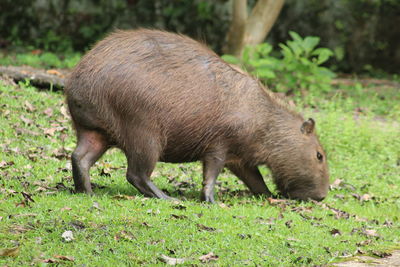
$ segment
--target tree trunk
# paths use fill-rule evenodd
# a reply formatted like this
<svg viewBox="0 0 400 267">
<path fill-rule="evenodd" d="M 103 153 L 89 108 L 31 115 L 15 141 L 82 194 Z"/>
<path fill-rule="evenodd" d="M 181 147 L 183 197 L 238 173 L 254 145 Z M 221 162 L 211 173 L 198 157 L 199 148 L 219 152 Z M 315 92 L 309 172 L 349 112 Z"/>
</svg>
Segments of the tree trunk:
<svg viewBox="0 0 400 267">
<path fill-rule="evenodd" d="M 227 34 L 225 47 L 223 49 L 225 54 L 232 54 L 236 55 L 235 51 L 241 51 L 242 41 L 244 34 L 244 32 L 248 15 L 247 10 L 247 0 L 233 0 L 232 13 L 232 18 L 229 30 Z"/>
<path fill-rule="evenodd" d="M 230 29 L 227 35 L 227 44 L 224 49 L 224 53 L 239 56 L 241 55 L 245 46 L 258 44 L 264 41 L 276 20 L 284 4 L 284 0 L 258 0 L 249 17 L 247 15 L 247 0 L 233 0 L 233 6 L 232 19 Z"/>
</svg>

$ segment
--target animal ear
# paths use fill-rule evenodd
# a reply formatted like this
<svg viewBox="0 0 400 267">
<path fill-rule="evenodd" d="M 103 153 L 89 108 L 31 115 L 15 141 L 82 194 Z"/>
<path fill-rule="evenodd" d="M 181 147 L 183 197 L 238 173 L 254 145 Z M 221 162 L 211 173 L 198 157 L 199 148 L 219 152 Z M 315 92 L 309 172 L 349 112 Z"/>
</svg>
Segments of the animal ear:
<svg viewBox="0 0 400 267">
<path fill-rule="evenodd" d="M 310 117 L 307 121 L 303 122 L 302 126 L 301 127 L 301 132 L 304 134 L 309 134 L 313 133 L 315 126 L 315 121 L 311 118 Z"/>
</svg>

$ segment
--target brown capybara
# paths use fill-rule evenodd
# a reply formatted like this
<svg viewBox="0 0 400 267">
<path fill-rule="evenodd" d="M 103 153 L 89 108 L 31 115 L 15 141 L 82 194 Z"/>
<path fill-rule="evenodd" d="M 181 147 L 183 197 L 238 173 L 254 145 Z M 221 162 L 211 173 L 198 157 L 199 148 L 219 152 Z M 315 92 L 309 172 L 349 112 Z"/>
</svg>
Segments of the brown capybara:
<svg viewBox="0 0 400 267">
<path fill-rule="evenodd" d="M 66 85 L 65 91 L 69 108 L 76 131 L 78 143 L 72 155 L 73 178 L 77 192 L 92 193 L 89 174 L 89 169 L 109 147 L 118 147 L 126 154 L 128 164 L 126 177 L 129 182 L 145 195 L 165 199 L 169 197 L 151 182 L 150 177 L 157 161 L 177 163 L 199 161 L 203 163 L 203 179 L 202 199 L 214 203 L 214 185 L 221 170 L 226 167 L 246 184 L 254 194 L 271 195 L 258 169 L 258 165 L 265 165 L 270 169 L 278 189 L 284 196 L 292 198 L 321 200 L 327 195 L 329 179 L 326 157 L 315 132 L 315 123 L 313 119 L 304 120 L 302 116 L 290 109 L 255 79 L 237 68 L 226 63 L 204 45 L 184 36 L 156 30 L 141 29 L 129 31 L 116 31 L 98 43 L 83 58 L 73 71 Z"/>
</svg>

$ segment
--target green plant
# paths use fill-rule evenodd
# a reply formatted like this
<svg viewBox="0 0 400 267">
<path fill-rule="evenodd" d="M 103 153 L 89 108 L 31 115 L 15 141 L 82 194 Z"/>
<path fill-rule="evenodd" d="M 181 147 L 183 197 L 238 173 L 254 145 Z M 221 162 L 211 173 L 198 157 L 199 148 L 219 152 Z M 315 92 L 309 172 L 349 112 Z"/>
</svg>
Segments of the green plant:
<svg viewBox="0 0 400 267">
<path fill-rule="evenodd" d="M 320 91 L 328 91 L 330 88 L 330 83 L 335 74 L 327 68 L 320 66 L 324 63 L 333 55 L 333 52 L 327 48 L 316 48 L 320 41 L 319 37 L 308 36 L 303 39 L 300 35 L 294 32 L 288 32 L 293 40 L 286 41 L 286 44 L 279 44 L 281 49 L 279 58 L 271 55 L 273 49 L 270 44 L 265 43 L 255 46 L 246 47 L 240 60 L 230 55 L 224 55 L 223 58 L 230 63 L 236 64 L 240 64 L 248 71 L 259 78 L 263 82 L 273 89 L 286 92 L 294 90 L 298 92 L 303 89 L 315 92 Z"/>
</svg>

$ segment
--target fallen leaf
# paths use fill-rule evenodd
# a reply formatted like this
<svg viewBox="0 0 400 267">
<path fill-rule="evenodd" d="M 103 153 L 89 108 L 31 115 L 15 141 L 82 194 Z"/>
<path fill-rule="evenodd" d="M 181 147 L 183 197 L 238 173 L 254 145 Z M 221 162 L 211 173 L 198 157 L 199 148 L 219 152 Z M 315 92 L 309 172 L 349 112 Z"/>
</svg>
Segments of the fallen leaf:
<svg viewBox="0 0 400 267">
<path fill-rule="evenodd" d="M 5 110 L 3 113 L 4 118 L 8 118 L 8 117 L 11 112 L 10 110 Z"/>
<path fill-rule="evenodd" d="M 28 205 L 25 200 L 23 200 L 20 202 L 15 203 L 15 206 L 18 207 L 24 207 L 28 206 Z"/>
<path fill-rule="evenodd" d="M 291 228 L 292 226 L 292 222 L 294 221 L 291 220 L 289 220 L 285 222 L 285 225 L 287 228 Z"/>
<path fill-rule="evenodd" d="M 59 182 L 57 183 L 56 184 L 55 188 L 60 191 L 69 189 L 61 182 Z"/>
<path fill-rule="evenodd" d="M 181 215 L 171 214 L 171 217 L 175 219 L 187 219 L 188 217 L 184 215 Z"/>
<path fill-rule="evenodd" d="M 358 246 L 367 246 L 368 245 L 373 241 L 369 239 L 365 240 L 364 240 L 355 244 Z"/>
<path fill-rule="evenodd" d="M 212 232 L 217 230 L 216 229 L 216 228 L 206 226 L 202 224 L 196 224 L 196 225 L 200 231 L 201 230 Z"/>
<path fill-rule="evenodd" d="M 219 203 L 219 205 L 218 203 L 219 207 L 226 209 L 230 207 L 224 203 Z"/>
<path fill-rule="evenodd" d="M 64 76 L 63 74 L 58 71 L 54 69 L 50 69 L 45 72 L 52 75 L 55 75 L 63 78 Z"/>
<path fill-rule="evenodd" d="M 319 218 L 314 216 L 308 215 L 301 213 L 299 215 L 306 220 L 311 220 L 322 221 L 322 218 Z"/>
<path fill-rule="evenodd" d="M 17 135 L 21 135 L 25 134 L 33 136 L 37 136 L 41 135 L 39 133 L 28 129 L 22 128 L 16 128 L 15 130 L 17 134 Z"/>
<path fill-rule="evenodd" d="M 332 197 L 343 200 L 344 198 L 345 200 L 345 196 L 342 194 L 336 194 Z"/>
<path fill-rule="evenodd" d="M 149 245 L 155 245 L 161 243 L 165 243 L 165 240 L 163 239 L 159 239 L 161 240 L 156 240 L 148 242 Z"/>
<path fill-rule="evenodd" d="M 21 193 L 26 201 L 27 202 L 36 202 L 32 199 L 31 195 L 25 192 L 21 192 Z"/>
<path fill-rule="evenodd" d="M 372 199 L 372 196 L 368 194 L 363 194 L 360 198 L 359 200 L 362 201 L 368 201 Z"/>
<path fill-rule="evenodd" d="M 172 208 L 180 210 L 186 210 L 186 206 L 184 206 L 184 205 L 179 203 L 179 204 L 172 206 Z"/>
<path fill-rule="evenodd" d="M 33 120 L 30 119 L 25 117 L 22 115 L 21 114 L 20 118 L 25 124 L 29 125 L 33 125 L 34 121 L 33 123 Z"/>
<path fill-rule="evenodd" d="M 287 203 L 288 201 L 284 199 L 276 199 L 269 197 L 267 199 L 269 203 L 270 204 L 272 205 L 282 203 Z"/>
<path fill-rule="evenodd" d="M 10 166 L 14 165 L 15 163 L 12 161 L 7 162 L 3 160 L 3 161 L 0 162 L 0 169 L 4 169 L 9 167 Z"/>
<path fill-rule="evenodd" d="M 173 265 L 182 264 L 184 263 L 186 259 L 184 258 L 175 258 L 169 257 L 163 254 L 160 256 L 160 260 L 167 264 L 168 265 Z"/>
<path fill-rule="evenodd" d="M 82 222 L 78 220 L 74 220 L 76 221 L 72 221 L 68 224 L 71 225 L 73 227 L 77 230 L 81 230 L 86 228 L 86 225 Z"/>
<path fill-rule="evenodd" d="M 27 101 L 25 101 L 24 104 L 29 112 L 34 112 L 36 109 L 32 104 Z"/>
<path fill-rule="evenodd" d="M 342 179 L 335 179 L 335 181 L 331 184 L 330 184 L 329 188 L 330 186 L 330 190 L 339 189 L 341 184 L 343 181 Z"/>
<path fill-rule="evenodd" d="M 392 254 L 388 252 L 380 251 L 371 251 L 372 255 L 376 256 L 380 258 L 385 258 L 391 256 L 392 256 Z"/>
<path fill-rule="evenodd" d="M 70 242 L 74 240 L 74 237 L 72 231 L 66 231 L 62 234 L 62 238 L 63 238 L 65 242 Z"/>
<path fill-rule="evenodd" d="M 273 217 L 271 217 L 267 219 L 265 219 L 261 217 L 258 217 L 254 220 L 258 223 L 264 225 L 272 225 L 276 224 L 276 221 L 277 219 Z"/>
<path fill-rule="evenodd" d="M 56 148 L 58 149 L 53 150 L 52 157 L 59 159 L 68 159 L 70 153 L 67 151 L 62 147 L 60 148 Z"/>
<path fill-rule="evenodd" d="M 48 136 L 54 136 L 55 132 L 56 132 L 57 128 L 47 128 L 43 130 L 44 134 Z"/>
<path fill-rule="evenodd" d="M 60 109 L 61 114 L 67 119 L 69 120 L 70 118 L 70 116 L 65 106 L 62 106 Z"/>
<path fill-rule="evenodd" d="M 123 230 L 124 231 L 122 231 L 118 233 L 114 236 L 114 239 L 118 241 L 122 239 L 125 240 L 131 241 L 136 239 L 136 238 L 131 232 Z"/>
<path fill-rule="evenodd" d="M 99 203 L 95 201 L 94 200 L 92 207 L 91 208 L 93 209 L 102 210 L 102 208 L 100 208 Z"/>
<path fill-rule="evenodd" d="M 120 234 L 121 236 L 121 237 L 127 240 L 133 240 L 137 238 L 131 233 L 131 232 L 123 230 L 123 232 L 122 230 Z"/>
<path fill-rule="evenodd" d="M 362 232 L 362 234 L 366 235 L 364 236 L 380 237 L 378 233 L 377 234 L 376 230 L 370 229 L 364 229 Z"/>
<path fill-rule="evenodd" d="M 384 224 L 383 222 L 383 226 L 390 227 L 394 226 L 393 225 L 393 222 L 388 220 L 385 220 Z"/>
<path fill-rule="evenodd" d="M 362 255 L 366 253 L 366 252 L 359 248 L 356 249 L 358 250 L 354 251 L 356 252 L 352 254 L 355 254 Z"/>
<path fill-rule="evenodd" d="M 55 263 L 59 262 L 55 259 L 51 258 L 47 259 L 42 260 L 43 263 Z"/>
<path fill-rule="evenodd" d="M 73 209 L 71 208 L 66 206 L 62 208 L 61 207 L 60 211 L 69 211 Z"/>
<path fill-rule="evenodd" d="M 152 225 L 150 225 L 150 224 L 146 222 L 143 222 L 140 224 L 146 227 L 152 227 Z"/>
<path fill-rule="evenodd" d="M 212 252 L 209 253 L 205 255 L 200 256 L 199 259 L 202 263 L 207 263 L 211 261 L 215 261 L 218 260 L 219 257 Z"/>
<path fill-rule="evenodd" d="M 53 188 L 38 186 L 35 191 L 38 192 L 45 192 L 49 194 L 52 192 L 55 192 L 51 190 L 55 190 Z"/>
<path fill-rule="evenodd" d="M 69 261 L 74 262 L 74 257 L 59 255 L 54 255 L 55 258 L 60 259 L 65 261 Z"/>
<path fill-rule="evenodd" d="M 299 207 L 295 207 L 291 208 L 291 211 L 295 212 L 300 213 L 300 214 L 305 212 L 307 213 L 311 213 L 313 208 L 312 206 L 307 207 L 301 206 L 297 206 Z"/>
<path fill-rule="evenodd" d="M 49 107 L 49 108 L 46 109 L 42 112 L 49 117 L 51 117 L 53 114 L 53 109 Z"/>
<path fill-rule="evenodd" d="M 341 233 L 338 229 L 334 228 L 335 229 L 330 230 L 330 232 L 332 236 L 336 236 L 341 235 Z"/>
<path fill-rule="evenodd" d="M 19 252 L 20 252 L 20 248 L 18 247 L 13 247 L 15 248 L 11 248 L 1 249 L 0 252 L 0 256 L 7 257 L 14 257 L 18 256 Z"/>
</svg>

